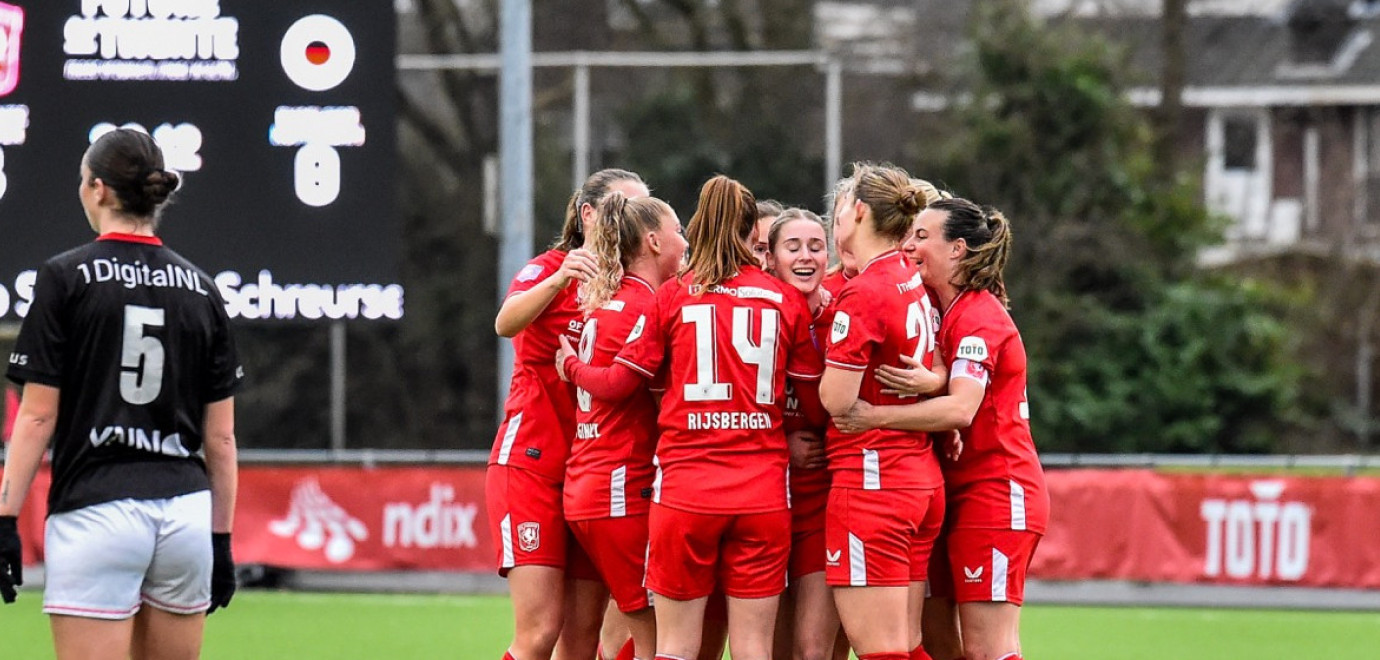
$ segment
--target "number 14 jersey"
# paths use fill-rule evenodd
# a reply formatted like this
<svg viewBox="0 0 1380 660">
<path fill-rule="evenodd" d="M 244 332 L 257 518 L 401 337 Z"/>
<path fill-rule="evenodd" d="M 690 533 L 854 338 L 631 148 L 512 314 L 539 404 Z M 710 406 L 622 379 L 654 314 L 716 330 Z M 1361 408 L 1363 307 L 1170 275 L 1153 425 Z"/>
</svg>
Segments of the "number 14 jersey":
<svg viewBox="0 0 1380 660">
<path fill-rule="evenodd" d="M 661 434 L 655 455 L 661 472 L 654 494 L 656 503 L 691 512 L 714 514 L 751 514 L 787 509 L 786 468 L 789 456 L 782 425 L 786 378 L 815 381 L 822 375 L 822 361 L 810 334 L 811 315 L 802 294 L 753 266 L 744 266 L 739 274 L 706 290 L 692 283 L 691 273 L 667 282 L 658 290 L 655 321 L 642 336 L 630 342 L 615 360 L 651 378 L 669 359 L 665 393 L 658 422 Z"/>
</svg>

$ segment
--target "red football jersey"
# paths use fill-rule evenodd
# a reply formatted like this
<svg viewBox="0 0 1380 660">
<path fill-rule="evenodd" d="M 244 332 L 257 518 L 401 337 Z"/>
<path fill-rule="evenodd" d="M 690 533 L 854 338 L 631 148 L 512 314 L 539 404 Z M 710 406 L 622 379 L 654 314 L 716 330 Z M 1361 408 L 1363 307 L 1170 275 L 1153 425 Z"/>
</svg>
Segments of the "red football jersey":
<svg viewBox="0 0 1380 660">
<path fill-rule="evenodd" d="M 828 367 L 863 372 L 858 398 L 872 405 L 901 405 L 915 402 L 916 398 L 882 394 L 883 385 L 873 375 L 879 365 L 907 366 L 899 359 L 902 354 L 913 356 L 929 368 L 933 362 L 938 318 L 918 272 L 898 251 L 890 250 L 869 261 L 844 287 L 833 304 L 834 314 L 826 341 L 826 363 Z M 834 487 L 871 489 L 932 488 L 942 485 L 942 474 L 927 433 L 877 429 L 858 434 L 844 434 L 831 424 L 826 442 Z"/>
<path fill-rule="evenodd" d="M 558 336 L 563 333 L 574 342 L 578 341 L 583 325 L 583 315 L 578 306 L 576 286 L 572 285 L 561 291 L 532 323 L 513 338 L 515 358 L 510 390 L 505 407 L 505 423 L 501 426 L 490 456 L 489 464 L 506 465 L 535 471 L 557 482 L 563 479 L 571 441 L 575 428 L 574 388 L 560 379 L 554 365 L 554 357 L 559 347 Z M 531 260 L 515 277 L 509 288 L 508 297 L 531 289 L 559 269 L 566 255 L 564 251 L 550 250 Z"/>
<path fill-rule="evenodd" d="M 657 436 L 656 402 L 650 389 L 639 388 L 630 398 L 615 402 L 600 400 L 577 388 L 576 433 L 567 465 L 564 487 L 564 509 L 567 520 L 582 520 L 644 514 L 648 512 L 655 470 L 652 462 Z M 579 358 L 585 363 L 599 367 L 608 367 L 623 346 L 644 333 L 655 306 L 655 289 L 647 281 L 633 275 L 625 275 L 619 290 L 609 303 L 591 313 L 584 326 L 579 345 Z"/>
<path fill-rule="evenodd" d="M 746 514 L 787 509 L 786 471 L 788 451 L 782 426 L 786 379 L 818 380 L 823 369 L 810 335 L 811 315 L 800 293 L 754 266 L 745 266 L 739 274 L 703 292 L 688 274 L 665 283 L 657 293 L 656 326 L 628 344 L 616 360 L 650 377 L 666 362 L 668 387 L 662 398 L 656 459 L 660 472 L 654 494 L 655 502 L 693 513 Z"/>
<path fill-rule="evenodd" d="M 961 430 L 964 448 L 957 463 L 944 462 L 946 482 L 953 527 L 995 529 L 1027 530 L 1043 533 L 1048 522 L 1049 502 L 1042 468 L 1030 432 L 1026 397 L 1027 356 L 1018 330 L 1001 302 L 987 291 L 961 293 L 943 317 L 938 343 L 951 361 L 951 378 L 971 377 L 986 383 L 986 392 L 970 427 Z"/>
<path fill-rule="evenodd" d="M 827 468 L 805 469 L 792 466 L 789 470 L 788 481 L 792 507 L 799 515 L 801 503 L 809 501 L 813 498 L 825 497 L 829 488 L 830 478 Z M 804 430 L 813 430 L 819 433 L 820 438 L 824 438 L 825 428 L 812 428 L 803 411 L 798 392 L 789 381 L 786 388 L 786 404 L 783 414 L 783 429 L 787 433 Z M 812 329 L 812 338 L 822 361 L 823 347 L 817 334 L 818 320 L 816 318 L 816 329 Z M 818 397 L 818 391 L 811 387 L 809 396 Z"/>
<path fill-rule="evenodd" d="M 820 285 L 836 299 L 844 286 L 851 278 L 845 275 L 843 269 L 840 268 L 826 274 Z"/>
</svg>

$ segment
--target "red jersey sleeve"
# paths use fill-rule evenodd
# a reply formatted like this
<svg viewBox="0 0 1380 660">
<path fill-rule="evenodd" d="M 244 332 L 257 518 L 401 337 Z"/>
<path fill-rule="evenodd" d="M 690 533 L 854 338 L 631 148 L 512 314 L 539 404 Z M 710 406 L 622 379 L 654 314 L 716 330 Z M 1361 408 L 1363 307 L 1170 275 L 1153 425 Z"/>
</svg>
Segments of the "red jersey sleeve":
<svg viewBox="0 0 1380 660">
<path fill-rule="evenodd" d="M 625 344 L 614 359 L 615 363 L 624 365 L 638 372 L 648 379 L 655 379 L 666 356 L 666 337 L 667 331 L 664 327 L 663 311 L 668 305 L 667 300 L 673 292 L 672 288 L 677 284 L 675 280 L 671 280 L 661 286 L 657 291 L 655 304 L 649 307 L 647 312 L 635 324 L 628 336 Z"/>
<path fill-rule="evenodd" d="M 992 374 L 995 370 L 1002 349 L 1011 330 L 997 320 L 975 312 L 980 310 L 964 311 L 968 312 L 955 319 L 950 334 L 952 345 L 947 347 L 951 377 L 961 375 L 958 365 L 962 361 L 981 366 L 987 374 Z"/>
<path fill-rule="evenodd" d="M 560 253 L 553 250 L 542 254 L 529 261 L 514 277 L 505 296 L 505 300 L 514 295 L 530 290 L 551 275 L 558 271 L 564 258 L 564 253 Z"/>
<path fill-rule="evenodd" d="M 866 296 L 861 294 L 856 286 L 846 286 L 834 303 L 834 314 L 827 339 L 826 366 L 853 371 L 865 371 L 871 362 L 873 353 L 885 339 L 884 330 L 875 311 L 868 309 Z"/>
</svg>

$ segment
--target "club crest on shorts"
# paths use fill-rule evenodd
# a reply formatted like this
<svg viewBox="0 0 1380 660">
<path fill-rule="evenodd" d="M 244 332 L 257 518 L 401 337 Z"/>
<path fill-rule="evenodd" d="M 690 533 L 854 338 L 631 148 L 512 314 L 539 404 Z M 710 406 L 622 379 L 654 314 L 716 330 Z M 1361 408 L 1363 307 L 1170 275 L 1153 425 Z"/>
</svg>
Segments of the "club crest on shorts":
<svg viewBox="0 0 1380 660">
<path fill-rule="evenodd" d="M 517 536 L 519 547 L 523 552 L 532 552 L 536 550 L 540 547 L 540 523 L 536 522 L 525 522 L 518 525 L 517 530 Z"/>
</svg>

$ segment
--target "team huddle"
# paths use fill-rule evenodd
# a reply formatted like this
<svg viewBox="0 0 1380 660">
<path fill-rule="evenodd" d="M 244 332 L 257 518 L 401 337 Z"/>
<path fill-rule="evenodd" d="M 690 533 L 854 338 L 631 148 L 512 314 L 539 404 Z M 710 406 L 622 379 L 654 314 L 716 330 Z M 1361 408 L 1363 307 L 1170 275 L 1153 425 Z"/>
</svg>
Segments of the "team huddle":
<svg viewBox="0 0 1380 660">
<path fill-rule="evenodd" d="M 516 358 L 504 417 L 491 456 L 485 489 L 500 573 L 508 577 L 517 622 L 511 660 L 589 657 L 688 660 L 721 656 L 726 639 L 735 660 L 846 658 L 850 648 L 863 660 L 1019 660 L 1019 615 L 1027 568 L 1048 519 L 1048 496 L 1028 425 L 1025 350 L 1009 314 L 1002 274 L 1012 240 L 1007 220 L 998 212 L 949 195 L 896 167 L 860 164 L 832 190 L 831 227 L 810 211 L 757 201 L 749 189 L 723 175 L 706 182 L 688 226 L 631 171 L 601 170 L 571 197 L 560 242 L 519 271 L 494 323 L 499 334 L 513 338 Z M 831 239 L 839 262 L 828 269 Z"/>
</svg>

